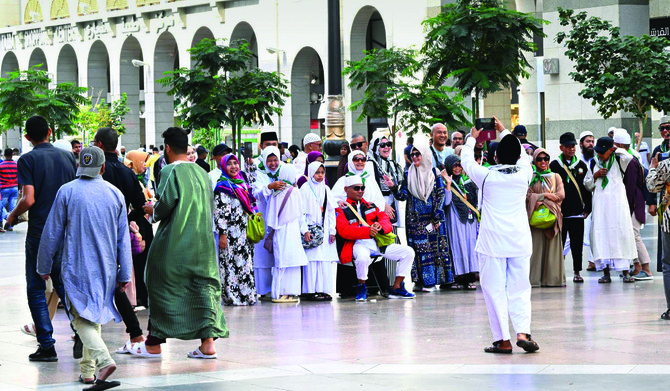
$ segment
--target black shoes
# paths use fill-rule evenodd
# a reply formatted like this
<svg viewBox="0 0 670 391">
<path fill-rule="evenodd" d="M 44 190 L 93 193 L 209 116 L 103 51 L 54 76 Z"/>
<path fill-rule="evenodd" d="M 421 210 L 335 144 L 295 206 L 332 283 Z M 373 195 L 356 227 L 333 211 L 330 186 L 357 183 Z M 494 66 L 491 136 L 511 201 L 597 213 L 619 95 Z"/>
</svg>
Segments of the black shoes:
<svg viewBox="0 0 670 391">
<path fill-rule="evenodd" d="M 83 343 L 80 338 L 78 334 L 75 334 L 74 338 L 73 353 L 73 358 L 76 359 L 81 359 L 83 356 Z"/>
<path fill-rule="evenodd" d="M 29 361 L 46 362 L 54 362 L 58 361 L 57 353 L 53 346 L 48 349 L 44 349 L 39 345 L 37 351 L 34 353 L 29 355 Z"/>
</svg>

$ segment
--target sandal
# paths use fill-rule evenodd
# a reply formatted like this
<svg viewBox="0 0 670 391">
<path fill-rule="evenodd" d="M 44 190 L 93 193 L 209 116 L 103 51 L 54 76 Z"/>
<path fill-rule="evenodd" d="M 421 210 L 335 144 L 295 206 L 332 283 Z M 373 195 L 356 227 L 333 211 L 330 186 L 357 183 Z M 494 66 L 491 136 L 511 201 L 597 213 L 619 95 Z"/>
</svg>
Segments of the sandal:
<svg viewBox="0 0 670 391">
<path fill-rule="evenodd" d="M 290 295 L 283 295 L 276 299 L 272 299 L 273 304 L 274 303 L 295 303 L 299 302 L 299 300 L 296 296 Z"/>
<path fill-rule="evenodd" d="M 666 320 L 670 320 L 670 309 L 669 309 L 661 315 L 661 319 Z"/>
<path fill-rule="evenodd" d="M 492 346 L 491 346 L 484 348 L 484 352 L 489 353 L 494 353 L 511 354 L 512 352 L 512 348 L 507 349 L 503 349 L 499 347 L 502 344 L 503 340 L 499 340 L 492 343 Z"/>
<path fill-rule="evenodd" d="M 634 283 L 636 281 L 635 278 L 634 278 L 630 276 L 624 276 L 623 278 L 623 282 L 626 283 Z"/>
<path fill-rule="evenodd" d="M 532 339 L 530 334 L 525 334 L 527 338 L 527 340 L 517 340 L 516 346 L 520 347 L 525 351 L 529 353 L 531 353 L 535 352 L 539 349 L 539 345 L 533 340 Z"/>
<path fill-rule="evenodd" d="M 94 380 L 85 380 L 81 374 L 80 373 L 78 380 L 80 383 L 85 384 L 93 384 L 96 382 L 97 378 L 94 374 L 93 379 Z"/>
<path fill-rule="evenodd" d="M 116 381 L 115 381 L 96 380 L 93 386 L 86 388 L 84 388 L 84 391 L 100 391 L 109 389 L 114 388 L 120 386 L 120 382 Z"/>
<path fill-rule="evenodd" d="M 117 354 L 131 354 L 131 351 L 133 343 L 132 344 L 131 340 L 128 340 L 125 345 L 124 345 L 120 348 L 119 348 L 114 352 Z"/>
<path fill-rule="evenodd" d="M 477 285 L 474 283 L 469 283 L 463 287 L 464 290 L 473 291 L 477 290 Z"/>
<path fill-rule="evenodd" d="M 583 283 L 584 281 L 582 277 L 578 275 L 575 275 L 573 278 L 573 282 L 576 283 Z"/>
<path fill-rule="evenodd" d="M 456 290 L 463 290 L 465 286 L 458 284 L 455 283 L 451 285 L 449 289 L 453 291 Z"/>
<path fill-rule="evenodd" d="M 201 359 L 215 359 L 217 358 L 217 354 L 208 355 L 201 352 L 200 348 L 198 347 L 197 349 L 186 354 L 188 358 Z"/>
<path fill-rule="evenodd" d="M 137 343 L 133 344 L 129 352 L 134 356 L 142 357 L 147 358 L 160 358 L 162 354 L 163 353 L 156 353 L 156 354 L 148 352 L 147 348 L 146 347 L 146 341 L 144 341 Z"/>
<path fill-rule="evenodd" d="M 598 279 L 598 283 L 602 284 L 605 283 L 611 283 L 611 278 L 606 276 L 603 276 Z"/>
<path fill-rule="evenodd" d="M 21 332 L 29 336 L 36 337 L 36 330 L 34 322 L 29 324 L 26 324 L 20 328 Z"/>
<path fill-rule="evenodd" d="M 596 264 L 589 263 L 588 268 L 587 266 L 586 271 L 590 272 L 594 272 L 597 271 L 595 265 Z"/>
</svg>

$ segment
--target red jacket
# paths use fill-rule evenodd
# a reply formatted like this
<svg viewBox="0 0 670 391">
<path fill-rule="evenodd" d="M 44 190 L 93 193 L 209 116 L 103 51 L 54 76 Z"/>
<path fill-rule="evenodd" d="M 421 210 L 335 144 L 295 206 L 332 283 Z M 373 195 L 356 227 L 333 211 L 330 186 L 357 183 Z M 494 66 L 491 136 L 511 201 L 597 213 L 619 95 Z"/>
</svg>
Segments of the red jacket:
<svg viewBox="0 0 670 391">
<path fill-rule="evenodd" d="M 347 207 L 336 209 L 336 224 L 337 234 L 344 239 L 344 246 L 340 253 L 340 260 L 342 264 L 351 263 L 353 256 L 353 247 L 356 240 L 366 239 L 370 239 L 370 228 L 361 224 L 359 220 L 353 212 Z M 360 215 L 364 218 L 369 226 L 376 222 L 381 224 L 384 234 L 391 232 L 393 228 L 389 218 L 385 212 L 379 210 L 373 203 L 369 203 L 362 199 Z M 353 200 L 347 199 L 347 202 L 352 205 L 354 209 L 357 209 Z"/>
</svg>

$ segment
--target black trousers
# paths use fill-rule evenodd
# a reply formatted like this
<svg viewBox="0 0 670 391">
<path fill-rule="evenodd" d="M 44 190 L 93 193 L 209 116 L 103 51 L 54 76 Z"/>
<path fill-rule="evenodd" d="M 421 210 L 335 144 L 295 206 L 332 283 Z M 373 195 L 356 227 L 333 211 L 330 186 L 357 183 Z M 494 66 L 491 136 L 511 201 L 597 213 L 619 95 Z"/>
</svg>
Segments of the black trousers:
<svg viewBox="0 0 670 391">
<path fill-rule="evenodd" d="M 130 336 L 131 339 L 142 335 L 143 333 L 139 323 L 139 321 L 128 298 L 126 293 L 121 291 L 121 288 L 117 287 L 115 290 L 115 303 L 118 310 L 126 327 L 126 331 Z"/>
<path fill-rule="evenodd" d="M 563 218 L 562 225 L 562 237 L 563 245 L 564 247 L 568 233 L 570 237 L 570 246 L 573 259 L 573 272 L 582 272 L 582 266 L 583 243 L 584 231 L 584 218 Z"/>
</svg>

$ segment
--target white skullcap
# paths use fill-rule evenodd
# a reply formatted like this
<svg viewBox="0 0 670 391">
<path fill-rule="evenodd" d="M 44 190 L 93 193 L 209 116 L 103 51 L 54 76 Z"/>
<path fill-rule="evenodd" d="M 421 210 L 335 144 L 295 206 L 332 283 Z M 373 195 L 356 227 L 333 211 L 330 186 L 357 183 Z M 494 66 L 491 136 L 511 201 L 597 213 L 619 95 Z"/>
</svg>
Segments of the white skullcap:
<svg viewBox="0 0 670 391">
<path fill-rule="evenodd" d="M 308 133 L 304 136 L 303 141 L 303 146 L 305 146 L 310 143 L 319 142 L 321 141 L 321 137 L 320 136 L 313 133 Z"/>
<path fill-rule="evenodd" d="M 71 143 L 65 140 L 61 139 L 56 141 L 53 144 L 53 146 L 64 151 L 68 152 L 72 152 L 72 147 Z"/>
<path fill-rule="evenodd" d="M 579 140 L 582 141 L 585 137 L 589 136 L 594 137 L 593 133 L 590 131 L 582 131 L 579 136 Z"/>
<path fill-rule="evenodd" d="M 613 137 L 614 143 L 628 145 L 632 144 L 631 143 L 631 137 L 626 130 L 621 128 L 617 128 L 614 132 L 614 136 Z"/>
<path fill-rule="evenodd" d="M 617 128 L 615 127 L 609 127 L 607 133 L 613 132 L 617 130 Z"/>
<path fill-rule="evenodd" d="M 346 176 L 345 179 L 345 187 L 348 187 L 356 185 L 360 185 L 364 184 L 362 178 L 358 175 L 353 175 L 351 176 Z"/>
</svg>

